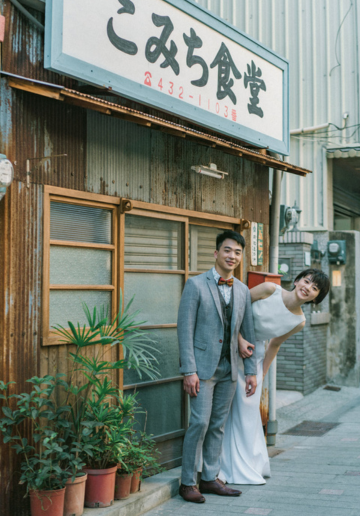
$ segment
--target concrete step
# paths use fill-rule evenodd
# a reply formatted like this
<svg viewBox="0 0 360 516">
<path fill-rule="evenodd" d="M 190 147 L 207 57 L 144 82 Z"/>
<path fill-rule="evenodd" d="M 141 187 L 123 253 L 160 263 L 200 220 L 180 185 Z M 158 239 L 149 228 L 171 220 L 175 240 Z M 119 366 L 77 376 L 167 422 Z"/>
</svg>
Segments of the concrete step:
<svg viewBox="0 0 360 516">
<path fill-rule="evenodd" d="M 98 509 L 88 508 L 84 510 L 83 516 L 138 516 L 152 509 L 168 500 L 177 494 L 179 489 L 181 472 L 181 467 L 179 467 L 153 476 L 142 481 L 141 487 L 141 491 L 135 494 L 130 495 L 129 499 L 117 501 L 110 507 Z"/>
</svg>

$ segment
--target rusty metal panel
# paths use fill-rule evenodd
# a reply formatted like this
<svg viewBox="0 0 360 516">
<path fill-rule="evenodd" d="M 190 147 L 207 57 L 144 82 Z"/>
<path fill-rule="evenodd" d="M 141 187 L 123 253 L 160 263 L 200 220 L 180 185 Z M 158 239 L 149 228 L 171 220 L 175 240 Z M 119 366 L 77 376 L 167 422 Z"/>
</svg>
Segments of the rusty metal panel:
<svg viewBox="0 0 360 516">
<path fill-rule="evenodd" d="M 78 82 L 67 77 L 44 69 L 43 65 L 44 59 L 44 34 L 39 31 L 26 17 L 19 12 L 9 0 L 4 0 L 3 14 L 6 20 L 5 27 L 5 37 L 2 47 L 2 69 L 5 71 L 39 80 L 65 85 L 72 88 Z M 44 23 L 44 14 L 32 9 L 29 11 L 39 22 Z"/>
<path fill-rule="evenodd" d="M 151 131 L 147 128 L 141 127 L 131 123 L 101 115 L 88 110 L 87 117 L 87 179 L 88 191 L 110 195 L 127 197 L 148 202 L 150 201 L 150 145 Z"/>
<path fill-rule="evenodd" d="M 20 182 L 14 181 L 0 204 L 0 228 L 2 242 L 0 252 L 0 260 L 2 267 L 0 313 L 1 320 L 0 331 L 0 378 L 6 381 L 15 381 L 17 385 L 12 387 L 12 392 L 24 392 L 30 389 L 25 380 L 39 373 L 39 363 L 41 308 L 42 242 L 41 222 L 42 208 L 42 186 L 32 186 L 29 190 Z M 9 446 L 1 444 L 0 453 L 0 513 L 5 516 L 11 515 L 24 516 L 28 514 L 27 501 L 22 498 L 24 494 L 23 486 L 18 486 L 20 463 L 17 456 Z M 24 437 L 29 437 L 32 428 L 24 428 Z"/>
<path fill-rule="evenodd" d="M 0 77 L 0 153 L 6 154 L 11 160 L 10 152 L 12 141 L 12 92 L 8 85 L 6 78 Z"/>
<path fill-rule="evenodd" d="M 12 144 L 9 147 L 9 158 L 14 162 L 15 174 L 15 179 L 26 183 L 26 160 L 29 159 L 31 168 L 30 183 L 46 184 L 84 191 L 86 180 L 85 156 L 86 138 L 86 110 L 78 107 L 65 105 L 55 100 L 45 98 L 26 92 L 15 90 L 8 91 L 4 85 L 5 93 L 11 101 L 12 108 L 11 119 L 11 133 L 5 135 Z M 67 156 L 50 158 L 50 157 L 63 154 Z M 40 159 L 49 156 L 49 159 Z"/>
<path fill-rule="evenodd" d="M 264 224 L 264 262 L 262 266 L 250 267 L 250 256 L 248 245 L 244 257 L 244 270 L 268 271 L 269 223 L 269 173 L 268 168 L 235 156 L 228 155 L 218 149 L 202 145 L 158 131 L 142 127 L 89 111 L 87 122 L 87 180 L 88 190 L 97 193 L 120 196 L 176 208 L 194 210 L 249 219 Z M 230 173 L 224 181 L 194 173 L 191 169 L 192 165 L 207 164 L 211 162 L 216 163 L 219 169 Z M 244 237 L 249 241 L 249 231 L 244 231 Z"/>
<path fill-rule="evenodd" d="M 97 193 L 122 196 L 163 205 L 251 219 L 267 224 L 269 215 L 268 168 L 240 158 L 226 154 L 220 150 L 161 132 L 137 126 L 128 122 L 115 119 L 93 112 L 89 112 L 87 125 L 88 129 L 87 144 L 87 178 L 88 190 Z M 219 169 L 229 172 L 229 176 L 223 181 L 194 173 L 191 169 L 192 165 L 207 164 L 211 162 L 216 163 Z"/>
</svg>

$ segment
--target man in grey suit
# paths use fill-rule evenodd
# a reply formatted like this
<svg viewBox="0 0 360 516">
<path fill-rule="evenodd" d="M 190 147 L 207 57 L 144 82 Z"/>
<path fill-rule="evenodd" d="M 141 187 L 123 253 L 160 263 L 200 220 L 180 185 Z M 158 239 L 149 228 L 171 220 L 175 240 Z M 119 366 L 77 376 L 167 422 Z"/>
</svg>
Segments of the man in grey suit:
<svg viewBox="0 0 360 516">
<path fill-rule="evenodd" d="M 182 481 L 179 493 L 185 500 L 198 503 L 206 502 L 203 493 L 212 493 L 225 496 L 239 496 L 241 492 L 228 487 L 217 477 L 220 470 L 220 457 L 225 424 L 237 384 L 237 372 L 239 356 L 238 345 L 238 336 L 239 330 L 248 343 L 255 344 L 255 337 L 253 324 L 249 289 L 232 275 L 236 267 L 240 264 L 245 244 L 243 236 L 233 231 L 225 231 L 216 238 L 215 266 L 207 272 L 188 279 L 183 292 L 178 313 L 178 337 L 180 353 L 180 372 L 184 374 L 184 389 L 190 396 L 191 416 L 183 447 Z M 246 395 L 251 396 L 256 391 L 256 356 L 254 351 L 252 356 L 244 360 L 244 367 L 246 378 Z M 202 453 L 203 460 L 201 480 L 197 489 L 197 468 Z"/>
</svg>

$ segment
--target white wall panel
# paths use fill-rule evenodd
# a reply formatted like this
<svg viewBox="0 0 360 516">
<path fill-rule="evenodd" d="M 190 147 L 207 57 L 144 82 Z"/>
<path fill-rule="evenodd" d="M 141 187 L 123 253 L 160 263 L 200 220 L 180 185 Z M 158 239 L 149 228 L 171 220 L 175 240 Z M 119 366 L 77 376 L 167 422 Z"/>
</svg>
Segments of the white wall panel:
<svg viewBox="0 0 360 516">
<path fill-rule="evenodd" d="M 359 57 L 358 53 L 359 37 L 358 33 L 360 0 L 195 0 L 198 4 L 208 9 L 288 59 L 290 63 L 290 129 L 306 128 L 330 122 L 342 128 L 344 111 L 349 113 L 347 126 L 356 126 L 359 122 Z M 290 162 L 312 170 L 314 174 L 304 179 L 284 173 L 281 202 L 292 205 L 295 199 L 302 210 L 301 229 L 328 229 L 324 184 L 326 169 L 323 165 L 324 155 L 323 150 L 324 144 L 343 145 L 360 142 L 359 128 L 353 127 L 340 131 L 331 126 L 328 130 L 291 138 Z"/>
</svg>

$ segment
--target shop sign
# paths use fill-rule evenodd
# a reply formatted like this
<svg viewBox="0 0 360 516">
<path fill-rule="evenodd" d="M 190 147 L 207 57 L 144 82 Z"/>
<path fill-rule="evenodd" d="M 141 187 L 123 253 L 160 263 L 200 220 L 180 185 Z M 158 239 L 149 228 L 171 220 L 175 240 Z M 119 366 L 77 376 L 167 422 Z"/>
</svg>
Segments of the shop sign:
<svg viewBox="0 0 360 516">
<path fill-rule="evenodd" d="M 167 111 L 211 129 L 282 154 L 289 154 L 288 61 L 190 0 L 46 0 L 45 67 L 49 69 L 101 87 L 110 88 L 115 92 L 131 99 Z"/>
<path fill-rule="evenodd" d="M 252 222 L 251 225 L 251 266 L 257 266 L 258 264 L 258 225 L 256 222 Z"/>
<path fill-rule="evenodd" d="M 264 227 L 263 223 L 258 223 L 257 226 L 257 265 L 263 265 L 263 261 L 264 249 L 263 245 L 264 235 Z"/>
</svg>

